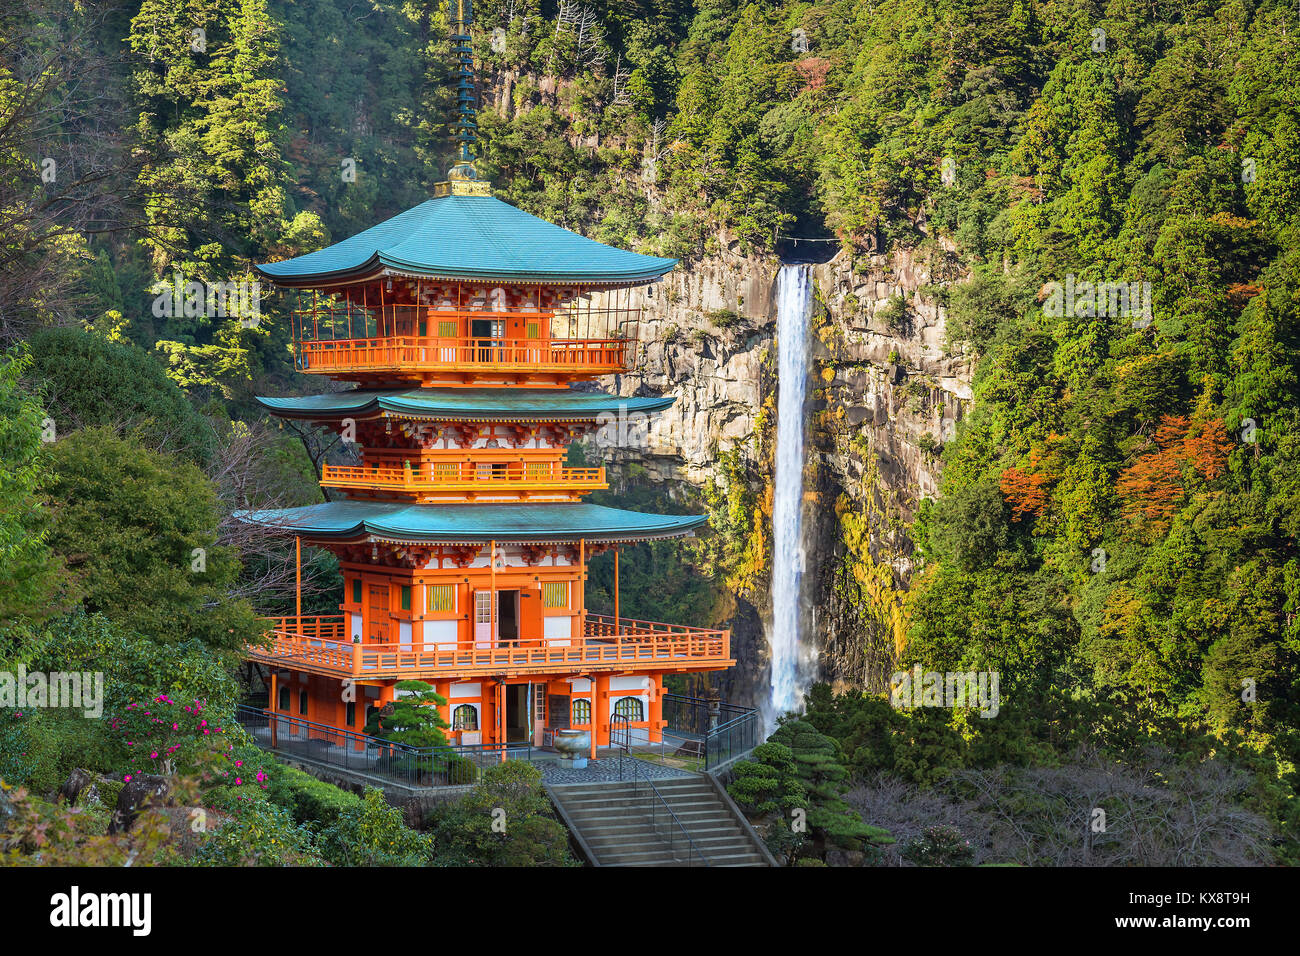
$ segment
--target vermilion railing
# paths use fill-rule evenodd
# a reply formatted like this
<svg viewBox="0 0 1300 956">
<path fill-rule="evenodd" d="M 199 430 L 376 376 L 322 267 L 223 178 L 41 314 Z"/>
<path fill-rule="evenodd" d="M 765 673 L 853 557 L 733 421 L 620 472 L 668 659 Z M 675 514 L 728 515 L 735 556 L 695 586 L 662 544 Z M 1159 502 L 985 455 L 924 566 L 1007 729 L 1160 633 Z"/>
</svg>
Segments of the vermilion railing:
<svg viewBox="0 0 1300 956">
<path fill-rule="evenodd" d="M 445 338 L 503 336 L 508 328 L 520 331 L 530 339 L 597 339 L 614 338 L 637 339 L 642 309 L 630 307 L 594 308 L 585 300 L 557 311 L 501 307 L 483 303 L 483 307 L 461 310 L 407 302 L 372 303 L 367 306 L 343 303 L 323 304 L 318 297 L 313 308 L 291 310 L 293 339 L 304 341 L 331 341 L 393 336 L 439 336 Z"/>
<path fill-rule="evenodd" d="M 453 338 L 408 336 L 328 340 L 298 340 L 297 345 L 298 365 L 301 371 L 327 373 L 397 369 L 424 371 L 460 371 L 466 368 L 505 371 L 551 371 L 614 372 L 626 370 L 632 364 L 636 342 L 629 338 L 569 339 Z"/>
<path fill-rule="evenodd" d="M 386 466 L 380 467 L 323 465 L 321 484 L 328 487 L 344 487 L 424 493 L 444 491 L 473 493 L 553 491 L 576 491 L 599 490 L 608 487 L 604 468 L 569 468 L 548 462 L 531 464 L 513 462 L 494 467 L 487 463 L 456 462 L 427 465 L 420 469 Z"/>
<path fill-rule="evenodd" d="M 326 625 L 327 618 L 304 618 L 302 627 L 295 618 L 270 619 L 271 645 L 247 648 L 250 659 L 271 661 L 304 670 L 343 677 L 394 678 L 424 674 L 496 673 L 503 669 L 543 672 L 559 668 L 584 667 L 730 665 L 730 631 L 636 621 L 615 627 L 612 617 L 589 616 L 584 638 L 456 642 L 354 643 L 342 641 L 343 621 L 341 614 L 333 625 Z"/>
</svg>

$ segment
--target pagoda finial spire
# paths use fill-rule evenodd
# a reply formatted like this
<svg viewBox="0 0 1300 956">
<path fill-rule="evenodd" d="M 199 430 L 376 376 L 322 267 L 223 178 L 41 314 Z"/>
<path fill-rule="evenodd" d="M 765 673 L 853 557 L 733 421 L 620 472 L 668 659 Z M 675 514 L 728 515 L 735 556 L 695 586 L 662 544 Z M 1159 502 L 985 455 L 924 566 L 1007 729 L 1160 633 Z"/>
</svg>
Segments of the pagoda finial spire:
<svg viewBox="0 0 1300 956">
<path fill-rule="evenodd" d="M 450 0 L 453 25 L 452 43 L 457 59 L 457 104 L 456 137 L 460 144 L 459 160 L 448 172 L 447 180 L 435 185 L 435 197 L 450 195 L 490 195 L 490 184 L 479 180 L 475 166 L 477 135 L 477 98 L 470 30 L 473 20 L 472 0 Z"/>
<path fill-rule="evenodd" d="M 455 15 L 455 32 L 452 38 L 458 61 L 457 89 L 459 118 L 457 126 L 460 143 L 460 162 L 472 164 L 475 158 L 474 147 L 476 140 L 476 94 L 471 42 L 469 29 L 473 21 L 472 0 L 453 0 L 456 6 Z"/>
</svg>

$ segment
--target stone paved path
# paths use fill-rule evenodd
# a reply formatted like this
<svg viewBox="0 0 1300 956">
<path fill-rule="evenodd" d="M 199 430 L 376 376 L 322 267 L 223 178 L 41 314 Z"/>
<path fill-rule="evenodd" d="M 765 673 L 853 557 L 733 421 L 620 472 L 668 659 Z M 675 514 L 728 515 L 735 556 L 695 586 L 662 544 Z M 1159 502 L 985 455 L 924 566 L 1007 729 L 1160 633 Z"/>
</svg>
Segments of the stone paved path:
<svg viewBox="0 0 1300 956">
<path fill-rule="evenodd" d="M 578 770 L 565 766 L 558 759 L 533 762 L 543 771 L 543 783 L 553 785 L 615 782 L 619 780 L 619 760 L 615 757 L 605 757 L 596 761 L 589 761 L 586 768 Z M 696 775 L 684 770 L 642 760 L 635 761 L 643 777 L 653 780 L 689 778 Z M 632 771 L 626 767 L 624 779 L 631 779 Z M 636 758 L 623 758 L 628 762 Z"/>
</svg>

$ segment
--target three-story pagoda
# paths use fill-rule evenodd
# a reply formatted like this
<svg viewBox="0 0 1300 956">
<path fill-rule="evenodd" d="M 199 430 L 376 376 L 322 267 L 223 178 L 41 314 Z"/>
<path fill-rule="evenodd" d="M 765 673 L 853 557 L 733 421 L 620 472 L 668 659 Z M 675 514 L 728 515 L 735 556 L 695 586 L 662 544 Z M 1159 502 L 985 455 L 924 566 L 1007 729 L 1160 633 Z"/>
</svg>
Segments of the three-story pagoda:
<svg viewBox="0 0 1300 956">
<path fill-rule="evenodd" d="M 593 749 L 609 744 L 612 722 L 645 741 L 661 739 L 664 674 L 731 667 L 729 632 L 622 619 L 589 612 L 584 593 L 592 557 L 625 543 L 689 535 L 706 517 L 645 514 L 584 503 L 584 494 L 607 487 L 604 468 L 566 468 L 565 448 L 610 421 L 652 413 L 671 404 L 672 398 L 625 398 L 574 385 L 629 370 L 637 360 L 638 290 L 672 269 L 676 262 L 609 247 L 534 217 L 492 197 L 470 162 L 461 162 L 435 190 L 434 198 L 333 246 L 291 260 L 259 266 L 261 276 L 299 296 L 293 319 L 298 369 L 353 385 L 346 390 L 301 397 L 258 399 L 273 415 L 318 423 L 359 446 L 359 466 L 324 465 L 322 483 L 336 498 L 323 504 L 244 515 L 337 553 L 345 585 L 337 616 L 276 619 L 269 646 L 249 648 L 249 660 L 268 667 L 271 712 L 359 734 L 372 710 L 392 700 L 399 680 L 426 680 L 448 702 L 444 710 L 454 743 L 496 745 L 523 740 L 540 746 L 555 728 L 590 729 Z"/>
</svg>

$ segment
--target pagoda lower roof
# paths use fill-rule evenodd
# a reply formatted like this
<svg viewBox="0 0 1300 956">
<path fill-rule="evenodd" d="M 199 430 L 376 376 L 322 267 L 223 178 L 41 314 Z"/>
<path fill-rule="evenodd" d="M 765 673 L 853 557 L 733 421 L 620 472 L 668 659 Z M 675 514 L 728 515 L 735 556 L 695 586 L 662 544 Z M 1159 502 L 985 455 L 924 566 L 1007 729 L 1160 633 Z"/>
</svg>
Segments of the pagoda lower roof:
<svg viewBox="0 0 1300 956">
<path fill-rule="evenodd" d="M 283 398 L 257 397 L 257 401 L 275 415 L 288 418 L 327 420 L 346 417 L 373 417 L 383 413 L 413 419 L 482 421 L 487 420 L 529 421 L 562 420 L 594 421 L 604 413 L 649 413 L 668 407 L 675 401 L 674 397 L 626 397 L 573 389 L 435 388 L 398 390 L 356 390 Z"/>
<path fill-rule="evenodd" d="M 319 542 L 348 542 L 375 541 L 395 543 L 446 544 L 499 542 L 522 543 L 546 543 L 585 540 L 595 543 L 645 540 L 683 536 L 707 522 L 707 515 L 680 516 L 642 513 L 583 503 L 513 504 L 448 504 L 426 505 L 397 502 L 343 500 L 296 508 L 237 512 L 239 520 L 271 527 Z"/>
<path fill-rule="evenodd" d="M 490 196 L 449 196 L 431 199 L 329 247 L 287 260 L 254 266 L 260 275 L 280 285 L 306 287 L 358 282 L 386 273 L 440 278 L 617 286 L 654 280 L 676 266 L 676 259 L 649 256 L 608 246 L 538 218 Z"/>
</svg>

